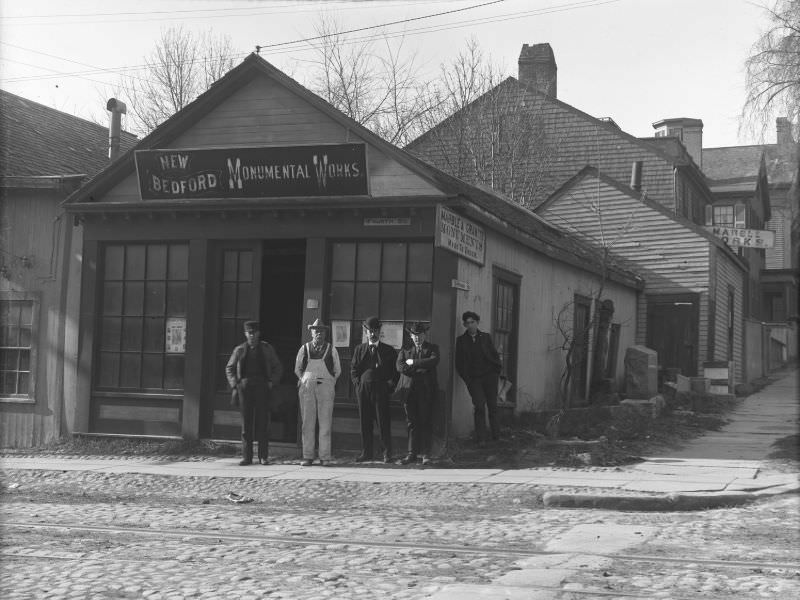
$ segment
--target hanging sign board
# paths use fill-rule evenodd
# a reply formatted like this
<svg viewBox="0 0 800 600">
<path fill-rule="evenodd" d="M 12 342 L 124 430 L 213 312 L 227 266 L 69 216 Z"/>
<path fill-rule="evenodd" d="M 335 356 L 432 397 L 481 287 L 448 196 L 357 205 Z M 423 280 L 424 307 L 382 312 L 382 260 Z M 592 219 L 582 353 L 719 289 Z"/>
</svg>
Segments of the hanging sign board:
<svg viewBox="0 0 800 600">
<path fill-rule="evenodd" d="M 165 352 L 169 354 L 185 353 L 186 341 L 186 318 L 168 318 L 166 321 L 165 344 Z"/>
<path fill-rule="evenodd" d="M 485 263 L 485 232 L 483 228 L 441 205 L 437 205 L 436 232 L 436 246 L 445 248 L 463 257 L 482 265 Z"/>
<path fill-rule="evenodd" d="M 334 145 L 232 148 L 140 150 L 134 153 L 142 200 L 160 200 L 206 198 L 245 198 L 368 195 L 365 144 L 338 144 Z"/>
<path fill-rule="evenodd" d="M 719 238 L 731 247 L 736 247 L 757 248 L 761 249 L 768 248 L 773 248 L 775 243 L 775 232 L 767 230 L 757 230 L 720 226 L 707 226 L 706 229 Z"/>
</svg>

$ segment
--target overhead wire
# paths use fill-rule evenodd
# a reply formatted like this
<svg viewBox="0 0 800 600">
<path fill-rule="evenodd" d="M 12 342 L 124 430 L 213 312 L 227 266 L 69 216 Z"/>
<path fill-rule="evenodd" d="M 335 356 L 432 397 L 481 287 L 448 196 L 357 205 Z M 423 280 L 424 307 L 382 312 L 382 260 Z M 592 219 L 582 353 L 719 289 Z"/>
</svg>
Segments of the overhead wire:
<svg viewBox="0 0 800 600">
<path fill-rule="evenodd" d="M 82 19 L 81 23 L 95 24 L 99 23 L 128 22 L 136 22 L 172 20 L 167 16 L 154 17 L 151 15 L 176 15 L 173 19 L 189 20 L 194 19 L 222 18 L 263 15 L 268 14 L 296 14 L 320 11 L 320 2 L 291 3 L 280 5 L 273 5 L 266 9 L 255 10 L 252 6 L 244 7 L 231 7 L 208 9 L 192 9 L 165 11 L 125 12 L 93 13 L 76 13 L 56 15 L 12 15 L 0 16 L 0 21 L 16 19 L 37 19 L 78 18 Z M 397 2 L 365 2 L 357 0 L 343 0 L 339 2 L 326 3 L 327 7 L 337 4 L 350 4 L 354 6 L 339 6 L 335 8 L 336 12 L 354 10 L 362 11 L 386 8 L 377 5 L 391 3 L 393 8 L 404 6 L 428 5 L 442 3 L 465 2 L 469 0 L 420 0 Z M 15 23 L 14 26 L 35 25 L 54 25 L 73 24 L 70 22 L 63 22 L 43 23 Z M 87 21 L 88 18 L 105 16 L 126 17 L 126 18 Z M 194 17 L 189 16 L 185 13 L 223 13 L 219 14 L 198 15 Z M 307 5 L 309 8 L 297 9 L 298 4 Z M 147 17 L 142 19 L 130 18 L 138 16 Z M 235 13 L 231 11 L 250 11 L 248 12 Z M 290 10 L 275 10 L 285 8 Z"/>
<path fill-rule="evenodd" d="M 583 0 L 575 2 L 537 9 L 516 12 L 490 17 L 471 19 L 436 25 L 432 25 L 400 31 L 375 33 L 349 38 L 340 45 L 350 45 L 380 40 L 439 32 L 459 28 L 499 22 L 526 17 L 576 10 L 620 2 L 622 0 Z M 49 54 L 0 41 L 0 44 L 7 45 L 82 65 L 90 67 L 89 71 L 69 72 L 53 75 L 35 75 L 12 78 L 6 78 L 5 82 L 14 82 L 49 79 L 68 76 L 83 77 L 99 73 L 120 74 L 147 69 L 149 65 L 145 64 L 122 67 L 103 68 L 95 67 Z M 266 50 L 272 47 L 281 46 L 277 49 L 269 51 L 269 55 L 279 55 L 312 49 L 310 41 L 343 35 L 349 32 L 333 32 L 325 35 L 257 47 Z M 423 18 L 423 16 L 414 18 L 350 31 L 352 32 L 373 29 L 394 25 Z M 243 58 L 250 53 L 234 53 L 232 58 Z M 206 62 L 210 59 L 196 59 L 185 63 Z M 1 56 L 0 60 L 8 60 Z"/>
</svg>

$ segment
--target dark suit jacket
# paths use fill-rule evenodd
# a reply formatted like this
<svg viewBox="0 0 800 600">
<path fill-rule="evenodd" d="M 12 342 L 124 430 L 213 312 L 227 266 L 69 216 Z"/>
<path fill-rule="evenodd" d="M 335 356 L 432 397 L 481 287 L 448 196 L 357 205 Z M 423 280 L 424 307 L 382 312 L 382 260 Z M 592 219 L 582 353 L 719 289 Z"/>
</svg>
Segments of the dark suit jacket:
<svg viewBox="0 0 800 600">
<path fill-rule="evenodd" d="M 397 353 L 392 346 L 379 341 L 377 351 L 379 362 L 377 380 L 387 382 L 392 382 L 397 379 L 397 374 L 395 370 L 395 365 Z M 369 343 L 362 343 L 355 348 L 351 362 L 351 378 L 355 386 L 359 386 L 362 376 L 367 370 L 371 368 L 370 361 Z"/>
<path fill-rule="evenodd" d="M 230 387 L 234 388 L 242 378 L 242 366 L 248 350 L 248 344 L 245 342 L 234 349 L 230 358 L 226 366 L 226 376 Z M 283 367 L 276 353 L 271 345 L 264 341 L 259 341 L 263 352 L 265 373 L 267 373 L 267 379 L 272 382 L 273 386 L 279 384 L 283 371 Z"/>
<path fill-rule="evenodd" d="M 439 362 L 440 355 L 438 346 L 425 341 L 418 352 L 416 346 L 413 345 L 408 348 L 404 348 L 399 352 L 396 363 L 397 372 L 409 376 L 416 381 L 422 380 L 428 385 L 432 387 L 437 387 L 437 377 L 436 368 Z M 407 365 L 405 361 L 411 358 L 414 362 L 413 365 Z"/>
<path fill-rule="evenodd" d="M 468 361 L 467 344 L 473 344 L 468 332 L 466 331 L 456 339 L 456 355 L 455 364 L 456 370 L 460 377 L 466 382 L 470 377 Z M 491 364 L 493 369 L 498 375 L 502 369 L 502 364 L 500 360 L 499 355 L 489 334 L 478 330 L 476 343 L 481 350 L 487 362 Z"/>
</svg>

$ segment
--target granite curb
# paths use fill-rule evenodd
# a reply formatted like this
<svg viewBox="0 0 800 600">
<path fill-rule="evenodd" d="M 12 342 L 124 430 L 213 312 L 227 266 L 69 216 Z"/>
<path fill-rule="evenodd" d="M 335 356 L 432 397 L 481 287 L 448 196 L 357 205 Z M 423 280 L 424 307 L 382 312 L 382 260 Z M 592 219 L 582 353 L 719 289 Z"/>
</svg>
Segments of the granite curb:
<svg viewBox="0 0 800 600">
<path fill-rule="evenodd" d="M 688 492 L 652 495 L 623 495 L 612 493 L 589 493 L 545 492 L 543 496 L 543 502 L 546 507 L 594 509 L 645 512 L 681 512 L 738 506 L 769 497 L 800 492 L 800 483 L 775 486 L 755 491 L 721 492 Z"/>
</svg>

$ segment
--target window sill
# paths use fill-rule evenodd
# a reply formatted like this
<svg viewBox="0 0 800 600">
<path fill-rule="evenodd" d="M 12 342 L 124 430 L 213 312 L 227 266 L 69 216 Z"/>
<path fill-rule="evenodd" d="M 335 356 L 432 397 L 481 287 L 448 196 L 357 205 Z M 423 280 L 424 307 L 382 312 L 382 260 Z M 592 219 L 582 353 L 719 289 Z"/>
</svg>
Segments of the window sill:
<svg viewBox="0 0 800 600">
<path fill-rule="evenodd" d="M 35 399 L 32 399 L 28 397 L 15 397 L 0 397 L 0 403 L 15 404 L 34 404 L 36 403 Z"/>
</svg>

